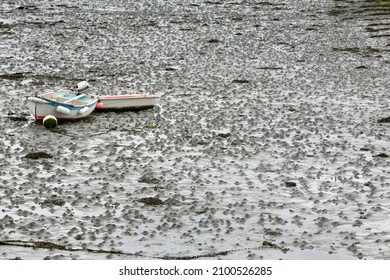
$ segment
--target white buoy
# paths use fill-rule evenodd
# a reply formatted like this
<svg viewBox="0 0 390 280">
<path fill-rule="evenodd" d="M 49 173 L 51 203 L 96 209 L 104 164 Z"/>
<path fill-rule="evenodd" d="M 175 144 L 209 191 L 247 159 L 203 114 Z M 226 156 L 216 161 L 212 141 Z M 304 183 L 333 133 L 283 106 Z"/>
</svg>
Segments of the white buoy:
<svg viewBox="0 0 390 280">
<path fill-rule="evenodd" d="M 47 115 L 43 120 L 43 125 L 48 129 L 52 129 L 56 127 L 58 123 L 58 122 L 55 116 L 51 115 Z"/>
<path fill-rule="evenodd" d="M 79 82 L 76 86 L 76 90 L 80 92 L 85 90 L 89 88 L 90 86 L 88 82 L 86 81 L 81 81 L 83 82 Z"/>
<path fill-rule="evenodd" d="M 86 113 L 89 109 L 90 108 L 86 106 L 84 107 L 77 112 L 81 115 L 82 115 Z"/>
<path fill-rule="evenodd" d="M 63 114 L 67 115 L 70 114 L 70 109 L 69 109 L 65 107 L 60 105 L 61 106 L 57 106 L 56 109 L 57 112 Z"/>
</svg>

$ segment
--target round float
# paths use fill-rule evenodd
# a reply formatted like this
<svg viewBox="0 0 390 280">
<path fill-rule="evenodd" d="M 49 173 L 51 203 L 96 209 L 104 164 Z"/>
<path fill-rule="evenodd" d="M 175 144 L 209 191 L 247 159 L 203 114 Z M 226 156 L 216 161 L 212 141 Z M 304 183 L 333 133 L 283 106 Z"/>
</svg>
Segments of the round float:
<svg viewBox="0 0 390 280">
<path fill-rule="evenodd" d="M 48 129 L 52 129 L 56 127 L 58 123 L 57 118 L 52 115 L 47 115 L 43 120 L 43 125 Z"/>
<path fill-rule="evenodd" d="M 70 114 L 70 109 L 60 105 L 56 107 L 56 111 L 59 113 L 67 115 Z"/>
<path fill-rule="evenodd" d="M 101 100 L 100 99 L 96 105 L 96 109 L 103 109 L 103 104 Z"/>
</svg>

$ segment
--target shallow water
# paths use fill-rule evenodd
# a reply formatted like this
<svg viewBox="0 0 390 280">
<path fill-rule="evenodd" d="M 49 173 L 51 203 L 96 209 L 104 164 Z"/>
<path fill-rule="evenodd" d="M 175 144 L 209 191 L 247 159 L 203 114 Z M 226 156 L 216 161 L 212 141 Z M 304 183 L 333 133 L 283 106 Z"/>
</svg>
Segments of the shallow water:
<svg viewBox="0 0 390 280">
<path fill-rule="evenodd" d="M 220 1 L 143 1 L 133 4 L 117 0 L 73 3 L 69 1 L 14 1 L 0 4 L 0 125 L 2 130 L 0 148 L 3 158 L 0 162 L 0 240 L 18 240 L 31 247 L 20 247 L 11 242 L 1 246 L 0 258 L 46 259 L 163 258 L 254 259 L 389 259 L 390 234 L 389 219 L 389 124 L 376 122 L 390 115 L 388 94 L 390 7 L 385 1 Z M 24 103 L 24 96 L 55 87 L 71 87 L 80 80 L 89 80 L 96 94 L 112 94 L 150 92 L 158 96 L 157 106 L 150 111 L 94 114 L 79 122 L 62 124 L 53 132 L 34 122 Z M 46 152 L 54 157 L 35 160 L 24 158 L 29 152 Z M 147 205 L 144 198 L 160 198 L 161 204 Z M 51 250 L 37 242 L 56 244 Z"/>
</svg>

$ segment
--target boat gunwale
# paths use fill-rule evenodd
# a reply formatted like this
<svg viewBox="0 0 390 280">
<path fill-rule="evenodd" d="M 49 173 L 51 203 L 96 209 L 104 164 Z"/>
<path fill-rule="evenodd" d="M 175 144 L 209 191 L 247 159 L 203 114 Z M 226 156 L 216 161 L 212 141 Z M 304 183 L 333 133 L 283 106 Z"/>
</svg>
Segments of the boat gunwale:
<svg viewBox="0 0 390 280">
<path fill-rule="evenodd" d="M 155 95 L 147 94 L 133 94 L 131 95 L 110 95 L 98 96 L 98 99 L 101 100 L 116 100 L 125 99 L 123 100 L 132 99 L 156 99 L 156 97 Z"/>
<path fill-rule="evenodd" d="M 53 95 L 56 93 L 60 93 L 72 95 L 75 97 L 78 95 L 72 93 L 70 90 L 59 90 L 57 91 L 50 91 L 37 96 L 35 97 L 51 102 L 57 103 L 62 106 L 71 106 L 77 108 L 88 106 L 88 107 L 94 104 L 98 101 L 98 99 L 94 99 L 87 96 L 82 97 L 88 99 L 88 101 L 84 101 L 77 99 L 75 99 L 68 103 L 66 101 L 72 100 L 67 98 Z M 44 96 L 46 95 L 47 97 Z"/>
</svg>

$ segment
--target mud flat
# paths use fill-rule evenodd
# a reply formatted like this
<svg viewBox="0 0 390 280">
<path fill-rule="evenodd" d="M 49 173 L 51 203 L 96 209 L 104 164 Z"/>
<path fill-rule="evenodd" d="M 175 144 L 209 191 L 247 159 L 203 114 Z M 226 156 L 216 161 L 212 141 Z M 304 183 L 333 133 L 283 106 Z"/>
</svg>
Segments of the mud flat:
<svg viewBox="0 0 390 280">
<path fill-rule="evenodd" d="M 389 97 L 389 65 L 390 8 L 385 1 L 220 1 L 141 1 L 131 5 L 118 0 L 77 1 L 41 1 L 37 4 L 19 0 L 0 3 L 0 126 L 0 259 L 353 259 L 390 259 L 390 172 L 390 124 L 384 121 L 390 116 Z M 108 94 L 151 92 L 158 96 L 157 106 L 149 111 L 95 114 L 76 123 L 63 123 L 52 132 L 34 122 L 24 103 L 24 96 L 54 87 L 72 86 L 80 80 L 89 80 L 97 93 Z"/>
</svg>

